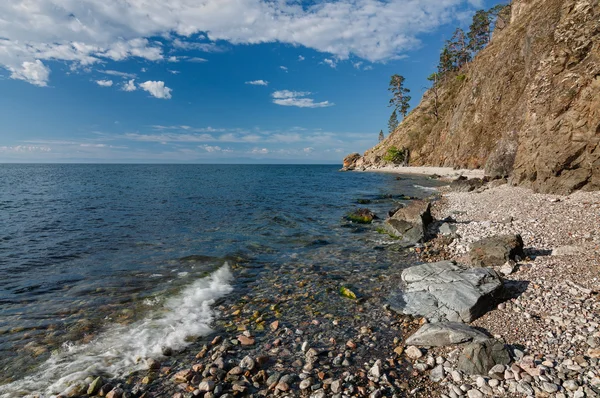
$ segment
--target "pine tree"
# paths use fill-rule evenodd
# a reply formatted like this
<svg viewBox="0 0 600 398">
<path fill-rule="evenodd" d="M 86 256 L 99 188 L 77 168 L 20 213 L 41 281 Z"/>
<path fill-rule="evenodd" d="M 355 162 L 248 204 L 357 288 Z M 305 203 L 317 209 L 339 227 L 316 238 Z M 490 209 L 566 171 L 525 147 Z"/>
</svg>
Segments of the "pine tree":
<svg viewBox="0 0 600 398">
<path fill-rule="evenodd" d="M 428 82 L 429 80 L 432 84 L 431 90 L 433 97 L 433 110 L 432 112 L 436 119 L 436 121 L 439 117 L 439 88 L 440 74 L 438 73 L 432 73 L 428 78 Z"/>
<path fill-rule="evenodd" d="M 460 68 L 471 60 L 471 56 L 469 50 L 467 37 L 465 33 L 461 28 L 457 28 L 454 33 L 451 39 L 447 43 L 447 45 L 452 63 L 456 69 L 460 69 Z"/>
<path fill-rule="evenodd" d="M 384 134 L 382 130 L 381 129 L 379 134 L 378 141 L 381 142 L 385 139 L 385 138 Z"/>
<path fill-rule="evenodd" d="M 499 4 L 487 11 L 490 19 L 490 31 L 493 31 L 499 24 L 503 27 L 507 25 L 510 21 L 511 9 L 511 3 L 507 4 Z"/>
<path fill-rule="evenodd" d="M 392 134 L 396 129 L 399 123 L 398 122 L 396 110 L 394 110 L 391 115 L 388 122 L 388 128 L 389 134 Z"/>
<path fill-rule="evenodd" d="M 388 90 L 392 92 L 392 98 L 389 102 L 390 106 L 394 106 L 396 110 L 400 112 L 405 118 L 410 107 L 409 101 L 410 103 L 411 97 L 407 94 L 411 91 L 403 86 L 405 79 L 404 77 L 396 74 L 391 77 L 390 86 Z"/>
<path fill-rule="evenodd" d="M 447 45 L 445 45 L 440 55 L 439 63 L 437 68 L 438 72 L 437 73 L 439 77 L 443 79 L 446 75 L 448 73 L 454 70 L 454 66 L 451 54 L 449 49 Z"/>
<path fill-rule="evenodd" d="M 472 21 L 468 35 L 469 41 L 468 47 L 471 52 L 476 54 L 486 46 L 490 42 L 491 28 L 490 13 L 479 9 L 475 14 Z"/>
</svg>

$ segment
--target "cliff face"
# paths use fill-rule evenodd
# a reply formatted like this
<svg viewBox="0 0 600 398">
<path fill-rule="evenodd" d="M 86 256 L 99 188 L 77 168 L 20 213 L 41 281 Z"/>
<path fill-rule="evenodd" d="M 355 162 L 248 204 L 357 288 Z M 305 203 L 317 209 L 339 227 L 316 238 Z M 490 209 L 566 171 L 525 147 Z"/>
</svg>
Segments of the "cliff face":
<svg viewBox="0 0 600 398">
<path fill-rule="evenodd" d="M 481 168 L 488 162 L 487 169 L 493 170 L 506 149 L 513 150 L 508 163 L 501 159 L 509 167 L 511 183 L 528 186 L 540 192 L 568 193 L 576 189 L 600 189 L 600 3 L 596 0 L 514 0 L 512 8 L 511 23 L 502 30 L 497 30 L 491 43 L 456 75 L 448 76 L 437 89 L 438 117 L 434 115 L 435 95 L 432 89 L 426 92 L 420 105 L 411 112 L 394 133 L 381 143 L 368 151 L 355 164 L 369 166 L 385 165 L 382 158 L 390 146 L 407 147 L 411 152 L 410 165 L 422 165 Z"/>
</svg>

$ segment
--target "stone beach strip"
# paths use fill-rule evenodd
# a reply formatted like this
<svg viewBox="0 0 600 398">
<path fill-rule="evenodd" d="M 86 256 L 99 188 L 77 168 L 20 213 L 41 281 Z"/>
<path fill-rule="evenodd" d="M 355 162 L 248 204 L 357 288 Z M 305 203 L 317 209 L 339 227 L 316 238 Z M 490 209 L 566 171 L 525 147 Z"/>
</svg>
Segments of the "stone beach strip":
<svg viewBox="0 0 600 398">
<path fill-rule="evenodd" d="M 515 360 L 510 366 L 497 365 L 487 374 L 468 377 L 457 370 L 459 351 L 453 347 L 429 350 L 429 355 L 439 357 L 436 363 L 443 362 L 443 371 L 434 377 L 440 382 L 440 389 L 446 397 L 520 396 L 551 397 L 600 397 L 600 305 L 598 293 L 600 289 L 600 192 L 576 192 L 568 196 L 537 194 L 528 189 L 502 185 L 490 188 L 485 187 L 473 192 L 446 192 L 441 200 L 434 205 L 432 211 L 436 220 L 446 220 L 453 228 L 454 239 L 436 238 L 426 249 L 440 256 L 464 263 L 471 262 L 470 250 L 474 243 L 488 237 L 519 234 L 523 239 L 525 255 L 510 266 L 505 279 L 506 295 L 496 308 L 470 324 L 485 330 L 496 338 L 506 342 Z M 439 228 L 441 221 L 431 227 Z"/>
</svg>

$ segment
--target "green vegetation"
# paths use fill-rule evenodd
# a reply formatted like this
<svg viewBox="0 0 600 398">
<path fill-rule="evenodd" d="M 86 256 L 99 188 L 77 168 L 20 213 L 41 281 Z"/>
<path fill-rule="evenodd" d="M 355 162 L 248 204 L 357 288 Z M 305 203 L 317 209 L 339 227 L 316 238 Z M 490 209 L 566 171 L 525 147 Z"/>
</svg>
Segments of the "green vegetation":
<svg viewBox="0 0 600 398">
<path fill-rule="evenodd" d="M 346 217 L 347 220 L 355 223 L 364 224 L 368 224 L 372 222 L 376 217 L 376 215 L 368 209 L 364 208 L 360 208 L 348 214 Z"/>
<path fill-rule="evenodd" d="M 405 148 L 398 149 L 397 147 L 393 146 L 391 146 L 387 151 L 386 155 L 382 158 L 386 161 L 396 164 L 401 164 L 405 162 L 407 153 L 407 149 Z"/>
<path fill-rule="evenodd" d="M 382 130 L 381 129 L 379 134 L 378 141 L 381 142 L 385 139 L 385 138 L 384 134 Z"/>
<path fill-rule="evenodd" d="M 398 125 L 397 115 L 396 110 L 394 110 L 391 115 L 388 121 L 388 126 L 389 134 L 391 134 L 394 132 Z"/>
<path fill-rule="evenodd" d="M 409 101 L 410 103 L 411 97 L 407 94 L 411 92 L 409 89 L 404 87 L 405 78 L 395 73 L 391 78 L 388 89 L 392 94 L 392 98 L 389 102 L 389 106 L 394 106 L 395 110 L 402 114 L 405 119 L 407 114 L 410 107 Z"/>
<path fill-rule="evenodd" d="M 343 286 L 339 289 L 340 296 L 341 295 L 344 297 L 349 298 L 355 300 L 357 299 L 357 296 L 350 288 Z"/>
</svg>

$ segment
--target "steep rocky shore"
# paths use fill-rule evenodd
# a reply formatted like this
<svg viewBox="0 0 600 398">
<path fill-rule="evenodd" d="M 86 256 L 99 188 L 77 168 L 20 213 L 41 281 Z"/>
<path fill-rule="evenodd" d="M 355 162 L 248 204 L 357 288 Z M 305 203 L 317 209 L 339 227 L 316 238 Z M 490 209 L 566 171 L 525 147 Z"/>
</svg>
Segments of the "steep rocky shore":
<svg viewBox="0 0 600 398">
<path fill-rule="evenodd" d="M 600 189 L 600 100 L 600 23 L 600 6 L 596 0 L 513 0 L 511 23 L 503 29 L 497 29 L 490 44 L 456 74 L 446 77 L 438 89 L 438 117 L 433 112 L 434 92 L 426 92 L 419 106 L 407 116 L 394 133 L 362 156 L 355 154 L 347 159 L 349 168 L 372 168 L 388 164 L 382 159 L 391 146 L 409 148 L 411 166 L 444 166 L 466 168 L 485 168 L 490 175 L 498 174 L 498 166 L 503 166 L 513 184 L 528 187 L 540 192 L 566 194 L 576 189 L 593 190 Z"/>
</svg>

